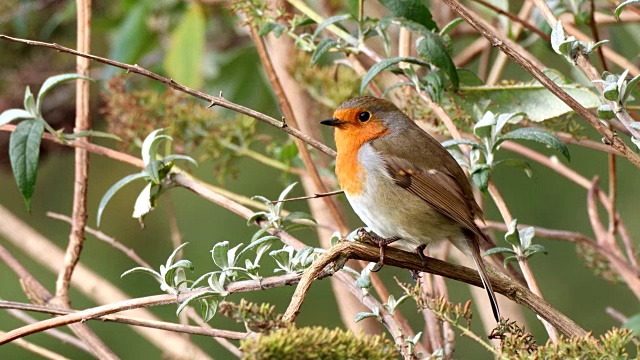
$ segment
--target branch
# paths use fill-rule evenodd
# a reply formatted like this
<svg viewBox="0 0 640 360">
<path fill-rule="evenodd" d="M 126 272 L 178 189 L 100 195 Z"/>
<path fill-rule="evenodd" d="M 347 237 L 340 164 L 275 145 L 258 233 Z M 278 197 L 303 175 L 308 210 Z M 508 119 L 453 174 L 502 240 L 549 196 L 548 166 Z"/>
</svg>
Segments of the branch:
<svg viewBox="0 0 640 360">
<path fill-rule="evenodd" d="M 585 336 L 587 332 L 543 299 L 537 296 L 530 291 L 499 272 L 493 271 L 489 275 L 494 290 L 515 302 L 528 308 L 546 320 L 568 337 Z M 367 244 L 348 242 L 343 242 L 330 249 L 314 262 L 311 268 L 307 270 L 300 282 L 285 314 L 283 320 L 288 321 L 294 321 L 299 311 L 301 303 L 313 280 L 320 270 L 331 263 L 343 263 L 348 259 L 357 259 L 375 262 L 379 257 L 379 248 Z M 421 259 L 417 255 L 392 248 L 388 248 L 385 254 L 385 264 L 411 270 L 421 271 L 443 276 L 454 280 L 461 281 L 479 287 L 483 286 L 477 271 L 463 266 L 453 264 L 433 258 L 428 258 L 426 263 L 423 267 Z"/>
<path fill-rule="evenodd" d="M 235 340 L 242 340 L 248 337 L 248 333 L 224 330 L 216 329 L 208 329 L 196 326 L 185 325 L 139 318 L 135 318 L 123 316 L 108 315 L 91 318 L 91 320 L 105 321 L 145 327 L 187 334 L 213 337 L 217 337 Z M 0 308 L 7 309 L 16 309 L 24 311 L 29 311 L 57 315 L 65 315 L 77 313 L 77 310 L 73 310 L 61 308 L 54 308 L 47 306 L 35 305 L 10 301 L 0 301 Z"/>
<path fill-rule="evenodd" d="M 118 312 L 127 310 L 160 305 L 166 305 L 179 303 L 194 295 L 211 290 L 207 288 L 201 288 L 196 290 L 184 292 L 178 295 L 169 294 L 157 295 L 132 299 L 96 307 L 68 314 L 58 317 L 44 320 L 35 324 L 31 324 L 15 329 L 4 334 L 0 335 L 0 345 L 22 337 L 56 327 L 82 322 Z M 240 281 L 228 284 L 226 290 L 230 293 L 246 292 L 259 290 L 263 290 L 297 283 L 300 279 L 300 275 L 294 274 L 288 274 L 286 275 L 269 277 L 261 280 L 252 280 Z"/>
<path fill-rule="evenodd" d="M 318 141 L 295 129 L 288 127 L 285 122 L 232 102 L 225 99 L 221 96 L 213 96 L 191 88 L 178 84 L 174 80 L 163 77 L 155 73 L 136 65 L 131 65 L 101 57 L 77 51 L 57 44 L 23 39 L 0 34 L 0 39 L 3 39 L 28 45 L 45 47 L 86 58 L 126 70 L 128 72 L 139 74 L 167 85 L 174 89 L 192 96 L 209 102 L 209 107 L 220 106 L 248 116 L 278 128 L 291 135 L 302 140 L 313 147 L 330 156 L 335 157 L 335 151 Z"/>
</svg>

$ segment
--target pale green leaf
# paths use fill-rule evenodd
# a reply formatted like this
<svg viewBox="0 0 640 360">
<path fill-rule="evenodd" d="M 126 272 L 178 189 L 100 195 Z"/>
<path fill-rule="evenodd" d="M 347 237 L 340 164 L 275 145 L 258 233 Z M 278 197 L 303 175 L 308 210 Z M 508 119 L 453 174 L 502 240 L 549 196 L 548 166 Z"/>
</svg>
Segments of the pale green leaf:
<svg viewBox="0 0 640 360">
<path fill-rule="evenodd" d="M 205 18 L 203 9 L 201 4 L 197 2 L 190 2 L 188 10 L 183 15 L 175 29 L 171 33 L 170 40 L 170 44 L 165 58 L 164 67 L 170 77 L 177 82 L 189 87 L 197 89 L 201 88 L 204 82 L 203 71 L 205 43 Z"/>
</svg>

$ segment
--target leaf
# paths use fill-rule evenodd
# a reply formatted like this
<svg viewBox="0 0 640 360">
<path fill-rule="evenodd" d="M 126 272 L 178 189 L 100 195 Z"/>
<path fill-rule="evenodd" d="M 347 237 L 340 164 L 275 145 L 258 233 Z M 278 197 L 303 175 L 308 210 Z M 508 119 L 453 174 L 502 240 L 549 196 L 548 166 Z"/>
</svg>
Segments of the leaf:
<svg viewBox="0 0 640 360">
<path fill-rule="evenodd" d="M 177 160 L 184 160 L 189 162 L 196 166 L 198 166 L 198 164 L 196 160 L 189 156 L 177 154 L 173 154 L 167 156 L 163 158 L 163 162 L 166 163 L 171 162 Z"/>
<path fill-rule="evenodd" d="M 627 84 L 627 86 L 623 94 L 621 101 L 624 104 L 629 97 L 630 97 L 632 92 L 638 84 L 640 81 L 640 74 L 630 80 Z M 0 124 L 1 126 L 1 121 Z"/>
<path fill-rule="evenodd" d="M 426 32 L 424 37 L 417 42 L 416 49 L 417 53 L 428 62 L 440 69 L 445 73 L 451 82 L 455 91 L 459 85 L 459 80 L 456 68 L 450 56 L 442 39 L 438 34 L 430 32 Z"/>
<path fill-rule="evenodd" d="M 79 74 L 71 73 L 67 73 L 54 76 L 47 78 L 39 90 L 36 103 L 37 107 L 37 113 L 40 114 L 44 97 L 52 88 L 61 83 L 72 80 L 83 79 L 93 81 L 93 79 Z"/>
<path fill-rule="evenodd" d="M 158 282 L 162 282 L 162 276 L 157 272 L 151 269 L 150 269 L 143 267 L 136 267 L 122 273 L 120 277 L 122 278 L 130 274 L 135 273 L 142 273 L 150 275 L 155 278 Z"/>
<path fill-rule="evenodd" d="M 525 113 L 530 120 L 537 122 L 558 117 L 573 111 L 570 107 L 560 100 L 543 86 L 536 82 L 511 85 L 481 86 L 461 86 L 457 93 L 452 94 L 455 101 L 467 112 L 472 114 L 474 106 L 487 100 L 491 101 L 490 108 L 494 113 Z M 580 85 L 562 83 L 558 85 L 566 92 L 584 106 L 591 109 L 597 108 L 601 103 L 599 96 L 589 89 Z"/>
<path fill-rule="evenodd" d="M 213 296 L 218 295 L 214 292 L 209 291 L 206 291 L 192 295 L 183 301 L 178 307 L 176 311 L 176 316 L 178 316 L 182 311 L 183 310 L 194 301 Z"/>
<path fill-rule="evenodd" d="M 487 193 L 490 170 L 487 166 L 477 170 L 472 173 L 472 179 L 474 183 L 482 192 L 486 194 Z"/>
<path fill-rule="evenodd" d="M 474 126 L 473 130 L 475 135 L 483 139 L 487 138 L 491 138 L 492 133 L 492 129 L 496 124 L 496 120 L 495 116 L 491 111 L 487 111 L 483 116 Z"/>
<path fill-rule="evenodd" d="M 97 226 L 100 226 L 101 217 L 105 207 L 116 192 L 129 183 L 135 180 L 140 179 L 147 177 L 146 173 L 138 173 L 132 174 L 127 176 L 120 180 L 111 187 L 107 191 L 103 196 L 99 204 L 99 208 L 97 214 Z"/>
<path fill-rule="evenodd" d="M 261 36 L 265 36 L 269 34 L 270 32 L 274 32 L 275 37 L 279 37 L 286 28 L 284 25 L 278 23 L 273 21 L 268 21 L 270 22 L 265 23 L 260 29 L 258 33 Z"/>
<path fill-rule="evenodd" d="M 142 159 L 145 166 L 148 165 L 151 160 L 155 160 L 157 156 L 157 149 L 161 141 L 165 140 L 173 140 L 170 136 L 164 135 L 159 135 L 157 134 L 165 129 L 160 128 L 153 131 L 147 136 L 143 142 L 141 152 Z"/>
<path fill-rule="evenodd" d="M 503 247 L 496 247 L 486 251 L 482 256 L 487 256 L 499 253 L 515 254 L 514 250 L 509 248 Z"/>
<path fill-rule="evenodd" d="M 19 119 L 34 119 L 34 116 L 28 112 L 22 109 L 10 109 L 3 111 L 0 115 L 0 126 L 10 123 L 12 121 Z"/>
<path fill-rule="evenodd" d="M 351 14 L 342 14 L 344 15 L 340 15 L 332 16 L 326 19 L 319 24 L 318 25 L 312 36 L 312 38 L 314 38 L 318 36 L 322 30 L 326 28 L 328 26 L 344 20 L 352 19 L 353 18 Z"/>
<path fill-rule="evenodd" d="M 204 36 L 206 31 L 204 12 L 199 2 L 191 2 L 187 11 L 184 13 L 175 29 L 172 32 L 170 38 L 170 45 L 167 52 L 164 63 L 164 67 L 170 77 L 174 80 L 186 86 L 197 89 L 202 87 L 204 80 L 203 71 L 205 40 Z"/>
<path fill-rule="evenodd" d="M 27 210 L 31 212 L 31 199 L 35 190 L 41 141 L 44 130 L 44 121 L 32 119 L 34 120 L 26 120 L 18 124 L 10 137 L 9 150 L 10 161 L 16 182 L 22 194 L 26 204 Z"/>
<path fill-rule="evenodd" d="M 147 25 L 147 19 L 151 18 L 152 7 L 148 5 L 149 1 L 139 1 L 126 12 L 126 16 L 115 30 L 115 34 L 112 39 L 108 58 L 127 63 L 135 63 L 143 53 L 145 49 L 152 43 L 153 37 L 152 33 Z M 107 67 L 105 77 L 107 80 L 114 75 L 118 69 L 111 67 Z"/>
<path fill-rule="evenodd" d="M 560 20 L 558 20 L 551 33 L 551 45 L 553 49 L 557 54 L 564 55 L 562 51 L 560 50 L 560 46 L 565 40 L 565 33 Z"/>
<path fill-rule="evenodd" d="M 134 204 L 134 210 L 131 217 L 142 220 L 143 217 L 154 209 L 152 201 L 152 196 L 151 191 L 153 186 L 155 186 L 154 183 L 148 183 L 139 194 Z"/>
<path fill-rule="evenodd" d="M 526 128 L 520 128 L 512 131 L 500 137 L 500 139 L 497 143 L 507 140 L 527 140 L 539 142 L 560 152 L 566 159 L 570 161 L 570 154 L 568 149 L 564 143 L 559 138 L 547 131 L 539 128 L 528 127 Z"/>
<path fill-rule="evenodd" d="M 35 117 L 36 117 L 40 114 L 37 110 L 35 100 L 29 86 L 27 86 L 25 91 L 24 100 L 24 109 Z"/>
<path fill-rule="evenodd" d="M 622 327 L 632 330 L 635 335 L 638 336 L 640 335 L 640 313 L 630 316 L 622 325 Z"/>
<path fill-rule="evenodd" d="M 314 66 L 322 56 L 338 44 L 337 41 L 330 38 L 324 38 L 318 44 L 311 57 L 311 66 Z"/>
<path fill-rule="evenodd" d="M 446 148 L 451 148 L 458 145 L 462 144 L 464 145 L 468 145 L 474 148 L 483 150 L 484 146 L 474 141 L 466 139 L 450 139 L 452 140 L 447 140 L 441 143 L 442 146 Z"/>
<path fill-rule="evenodd" d="M 201 309 L 201 316 L 205 322 L 209 321 L 215 316 L 220 299 L 219 297 L 214 297 L 200 300 L 202 308 Z"/>
<path fill-rule="evenodd" d="M 430 10 L 419 0 L 380 0 L 380 3 L 388 9 L 395 16 L 404 18 L 422 25 L 431 30 L 437 31 L 438 30 L 437 26 L 432 17 Z"/>
<path fill-rule="evenodd" d="M 211 250 L 212 256 L 213 261 L 219 268 L 223 270 L 227 269 L 230 265 L 228 261 L 229 243 L 228 241 L 223 241 L 215 244 Z"/>
<path fill-rule="evenodd" d="M 640 0 L 628 0 L 621 3 L 621 4 L 617 6 L 614 12 L 614 16 L 615 16 L 617 20 L 620 20 L 620 15 L 623 9 L 628 5 L 634 3 L 640 3 Z"/>
<path fill-rule="evenodd" d="M 354 319 L 354 322 L 357 323 L 364 319 L 369 318 L 377 317 L 378 315 L 375 314 L 370 312 L 361 312 L 357 314 Z"/>
<path fill-rule="evenodd" d="M 520 241 L 520 233 L 518 232 L 517 225 L 517 219 L 513 219 L 513 220 L 510 224 L 507 231 L 504 236 L 505 240 L 512 245 L 519 248 L 521 246 Z"/>
<path fill-rule="evenodd" d="M 161 180 L 160 175 L 160 170 L 164 167 L 164 163 L 162 161 L 156 160 L 152 160 L 146 164 L 144 171 L 150 178 L 153 184 L 160 184 Z"/>
<path fill-rule="evenodd" d="M 429 66 L 429 63 L 416 58 L 410 57 L 396 57 L 382 60 L 371 67 L 364 76 L 361 82 L 360 89 L 360 93 L 362 93 L 366 87 L 373 79 L 376 76 L 381 72 L 390 67 L 400 62 L 406 62 L 420 65 L 425 66 Z"/>
<path fill-rule="evenodd" d="M 439 34 L 440 36 L 444 36 L 446 35 L 458 25 L 464 22 L 465 21 L 461 18 L 459 17 L 454 19 L 447 24 L 440 30 Z"/>
</svg>

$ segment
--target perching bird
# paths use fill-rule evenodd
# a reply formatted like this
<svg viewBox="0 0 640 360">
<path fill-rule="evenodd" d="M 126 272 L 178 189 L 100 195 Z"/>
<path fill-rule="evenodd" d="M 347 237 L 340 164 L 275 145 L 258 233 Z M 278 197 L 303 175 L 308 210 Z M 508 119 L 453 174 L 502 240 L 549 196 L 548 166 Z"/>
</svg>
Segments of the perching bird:
<svg viewBox="0 0 640 360">
<path fill-rule="evenodd" d="M 389 245 L 417 253 L 424 259 L 423 251 L 427 244 L 448 240 L 474 261 L 490 300 L 494 316 L 498 322 L 500 317 L 497 302 L 480 254 L 479 241 L 490 241 L 473 220 L 483 216 L 482 211 L 474 199 L 471 186 L 464 172 L 450 153 L 436 140 L 424 131 L 390 101 L 368 96 L 351 99 L 340 105 L 333 114 L 333 118 L 320 122 L 335 128 L 335 139 L 337 150 L 336 173 L 339 184 L 354 210 L 364 223 L 379 236 L 369 235 L 370 239 L 381 247 L 380 267 L 384 260 L 384 248 Z"/>
</svg>

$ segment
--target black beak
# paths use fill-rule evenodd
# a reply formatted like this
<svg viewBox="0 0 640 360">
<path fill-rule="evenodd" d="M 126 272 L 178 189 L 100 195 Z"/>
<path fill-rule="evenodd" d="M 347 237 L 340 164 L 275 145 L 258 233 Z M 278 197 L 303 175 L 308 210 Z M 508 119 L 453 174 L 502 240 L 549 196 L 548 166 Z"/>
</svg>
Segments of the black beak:
<svg viewBox="0 0 640 360">
<path fill-rule="evenodd" d="M 343 124 L 346 123 L 336 118 L 330 118 L 332 119 L 327 119 L 320 122 L 321 124 L 329 126 L 338 126 Z"/>
</svg>

